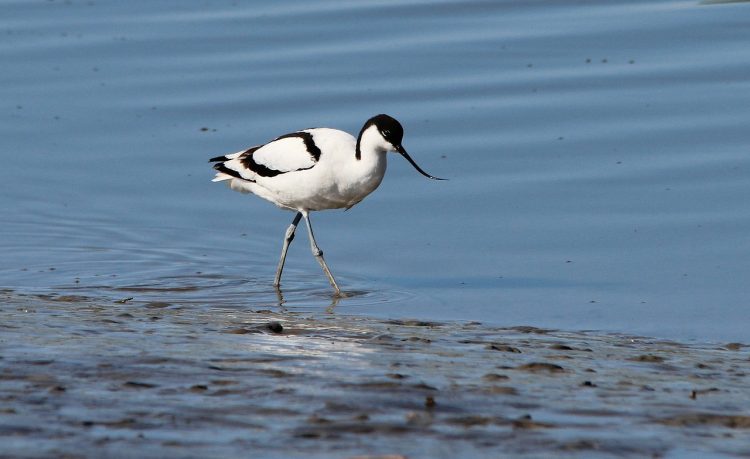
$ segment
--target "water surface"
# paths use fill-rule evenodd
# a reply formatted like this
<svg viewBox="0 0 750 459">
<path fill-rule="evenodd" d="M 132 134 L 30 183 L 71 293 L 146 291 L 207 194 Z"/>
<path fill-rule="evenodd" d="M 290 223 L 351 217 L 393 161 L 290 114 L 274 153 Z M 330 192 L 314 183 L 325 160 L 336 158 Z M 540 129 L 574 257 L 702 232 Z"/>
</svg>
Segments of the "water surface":
<svg viewBox="0 0 750 459">
<path fill-rule="evenodd" d="M 747 3 L 704 5 L 697 2 L 527 2 L 369 1 L 342 5 L 338 2 L 213 2 L 3 1 L 1 22 L 0 133 L 2 195 L 0 285 L 21 292 L 64 292 L 111 298 L 121 296 L 247 307 L 279 307 L 271 282 L 284 230 L 294 215 L 210 182 L 209 157 L 238 150 L 295 129 L 318 125 L 357 131 L 368 116 L 386 111 L 406 125 L 405 146 L 426 170 L 451 181 L 427 182 L 395 155 L 381 189 L 351 211 L 313 215 L 320 245 L 344 289 L 357 294 L 335 305 L 339 314 L 476 320 L 495 325 L 528 325 L 636 333 L 683 339 L 727 341 L 746 338 L 750 241 L 748 133 L 750 54 Z M 291 249 L 284 287 L 286 306 L 319 312 L 331 304 L 330 291 L 303 240 Z"/>
</svg>

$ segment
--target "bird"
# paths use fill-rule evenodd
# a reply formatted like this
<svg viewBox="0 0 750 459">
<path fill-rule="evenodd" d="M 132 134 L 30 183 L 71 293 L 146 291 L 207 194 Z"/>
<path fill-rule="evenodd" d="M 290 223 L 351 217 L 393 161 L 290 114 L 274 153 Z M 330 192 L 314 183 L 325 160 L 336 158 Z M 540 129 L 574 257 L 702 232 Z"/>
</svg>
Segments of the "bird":
<svg viewBox="0 0 750 459">
<path fill-rule="evenodd" d="M 385 113 L 368 118 L 356 138 L 345 131 L 328 128 L 310 128 L 282 135 L 268 142 L 234 153 L 210 158 L 216 172 L 212 182 L 227 182 L 231 190 L 254 194 L 283 209 L 296 212 L 292 222 L 285 232 L 280 259 L 278 263 L 273 285 L 279 291 L 287 252 L 301 218 L 305 220 L 312 254 L 320 265 L 337 297 L 344 296 L 331 272 L 315 239 L 310 219 L 310 212 L 334 209 L 350 209 L 379 187 L 386 171 L 386 157 L 388 152 L 395 152 L 401 155 L 422 175 L 432 180 L 446 180 L 425 173 L 409 155 L 402 144 L 404 131 L 400 122 Z"/>
</svg>

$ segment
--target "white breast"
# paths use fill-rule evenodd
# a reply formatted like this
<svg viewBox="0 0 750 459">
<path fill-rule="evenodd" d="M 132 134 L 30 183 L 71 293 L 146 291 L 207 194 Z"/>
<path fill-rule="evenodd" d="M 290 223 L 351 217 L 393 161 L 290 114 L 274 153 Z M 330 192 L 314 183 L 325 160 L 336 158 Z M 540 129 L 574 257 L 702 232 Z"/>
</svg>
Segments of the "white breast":
<svg viewBox="0 0 750 459">
<path fill-rule="evenodd" d="M 284 208 L 295 210 L 316 210 L 348 208 L 359 202 L 378 187 L 382 180 L 386 169 L 385 153 L 365 154 L 358 161 L 355 156 L 356 139 L 348 133 L 339 130 L 322 128 L 301 131 L 312 135 L 307 144 L 299 137 L 281 138 L 264 145 L 251 153 L 254 171 L 247 168 L 248 160 L 236 154 L 224 164 L 242 177 L 227 177 L 232 188 L 239 191 L 251 192 Z M 313 157 L 320 153 L 316 162 Z"/>
</svg>

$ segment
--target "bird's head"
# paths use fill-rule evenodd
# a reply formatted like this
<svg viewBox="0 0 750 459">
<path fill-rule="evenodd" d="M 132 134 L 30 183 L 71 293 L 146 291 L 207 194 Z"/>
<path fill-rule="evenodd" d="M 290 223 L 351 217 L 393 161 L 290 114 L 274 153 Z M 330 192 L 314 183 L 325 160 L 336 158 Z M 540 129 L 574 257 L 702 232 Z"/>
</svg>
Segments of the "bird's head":
<svg viewBox="0 0 750 459">
<path fill-rule="evenodd" d="M 394 118 L 385 114 L 379 114 L 369 119 L 364 125 L 359 135 L 357 142 L 357 152 L 358 158 L 361 153 L 361 147 L 364 139 L 368 147 L 384 152 L 391 151 L 399 153 L 421 174 L 431 179 L 438 180 L 445 180 L 430 175 L 420 168 L 408 154 L 402 144 L 404 131 L 402 125 Z"/>
</svg>

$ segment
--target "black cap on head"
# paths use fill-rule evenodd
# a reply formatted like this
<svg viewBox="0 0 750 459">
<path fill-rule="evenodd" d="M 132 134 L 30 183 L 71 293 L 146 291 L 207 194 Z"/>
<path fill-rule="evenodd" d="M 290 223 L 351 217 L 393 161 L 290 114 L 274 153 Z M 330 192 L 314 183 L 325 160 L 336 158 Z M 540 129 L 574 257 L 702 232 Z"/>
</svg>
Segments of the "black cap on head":
<svg viewBox="0 0 750 459">
<path fill-rule="evenodd" d="M 375 126 L 383 137 L 386 140 L 395 147 L 400 146 L 403 138 L 403 128 L 399 122 L 391 116 L 384 114 L 379 114 L 367 120 L 360 131 L 356 145 L 356 158 L 361 159 L 360 143 L 363 135 L 366 130 L 372 126 Z"/>
<path fill-rule="evenodd" d="M 379 114 L 369 119 L 365 125 L 363 130 L 372 125 L 376 126 L 383 137 L 394 146 L 398 146 L 401 145 L 404 131 L 402 125 L 397 120 L 390 116 L 385 114 Z"/>
</svg>

